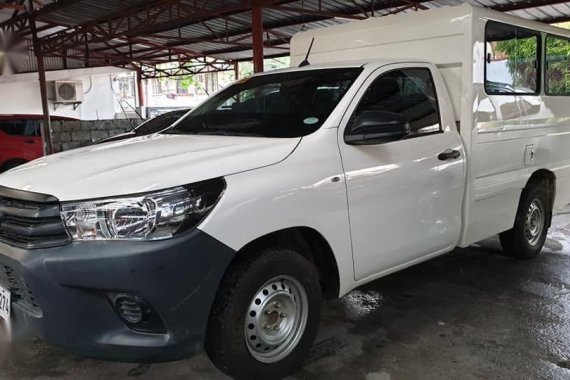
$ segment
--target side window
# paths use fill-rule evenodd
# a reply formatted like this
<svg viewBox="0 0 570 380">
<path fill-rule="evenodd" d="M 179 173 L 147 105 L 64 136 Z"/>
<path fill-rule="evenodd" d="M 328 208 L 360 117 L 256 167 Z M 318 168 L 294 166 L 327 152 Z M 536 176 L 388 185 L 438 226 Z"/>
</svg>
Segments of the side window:
<svg viewBox="0 0 570 380">
<path fill-rule="evenodd" d="M 376 79 L 367 90 L 357 108 L 353 120 L 357 117 L 360 112 L 371 110 L 383 111 L 400 115 L 409 123 L 412 137 L 441 131 L 441 125 L 435 86 L 429 69 L 423 68 L 411 68 L 390 71 Z"/>
<path fill-rule="evenodd" d="M 546 57 L 545 80 L 545 91 L 547 95 L 570 95 L 570 40 L 565 38 L 548 35 L 546 38 Z"/>
<path fill-rule="evenodd" d="M 27 120 L 25 123 L 24 136 L 32 137 L 39 136 L 40 134 L 40 122 L 35 120 Z"/>
<path fill-rule="evenodd" d="M 0 121 L 0 130 L 9 135 L 20 136 L 26 135 L 25 134 L 26 126 L 26 122 L 23 120 L 8 120 L 4 121 Z"/>
<path fill-rule="evenodd" d="M 485 89 L 488 94 L 535 94 L 540 91 L 539 80 L 540 66 L 539 49 L 540 33 L 511 25 L 489 21 L 486 26 L 486 38 Z"/>
</svg>

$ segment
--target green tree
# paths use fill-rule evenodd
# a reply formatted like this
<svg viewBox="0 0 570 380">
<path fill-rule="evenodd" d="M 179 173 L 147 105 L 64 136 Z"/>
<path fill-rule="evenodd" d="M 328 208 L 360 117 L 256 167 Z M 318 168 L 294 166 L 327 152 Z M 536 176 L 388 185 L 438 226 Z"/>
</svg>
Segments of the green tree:
<svg viewBox="0 0 570 380">
<path fill-rule="evenodd" d="M 545 84 L 547 93 L 552 94 L 570 94 L 570 42 L 565 39 L 548 36 L 546 42 L 546 58 L 545 79 Z"/>
<path fill-rule="evenodd" d="M 195 86 L 199 86 L 200 82 L 196 80 L 194 75 L 190 76 L 191 75 L 186 75 L 179 78 L 180 85 L 184 90 L 188 91 L 190 87 Z"/>
<path fill-rule="evenodd" d="M 526 38 L 514 38 L 507 40 L 499 41 L 494 44 L 494 50 L 496 55 L 498 53 L 505 56 L 507 60 L 507 67 L 514 80 L 515 87 L 524 87 L 530 89 L 536 89 L 536 65 L 537 55 L 538 37 L 528 37 Z"/>
<path fill-rule="evenodd" d="M 196 76 L 200 74 L 195 74 L 193 75 L 185 75 L 178 78 L 181 87 L 187 91 L 188 91 L 190 87 L 194 87 L 198 90 L 203 90 L 207 94 L 209 95 L 205 88 L 203 88 L 202 84 L 199 80 L 198 81 Z"/>
</svg>

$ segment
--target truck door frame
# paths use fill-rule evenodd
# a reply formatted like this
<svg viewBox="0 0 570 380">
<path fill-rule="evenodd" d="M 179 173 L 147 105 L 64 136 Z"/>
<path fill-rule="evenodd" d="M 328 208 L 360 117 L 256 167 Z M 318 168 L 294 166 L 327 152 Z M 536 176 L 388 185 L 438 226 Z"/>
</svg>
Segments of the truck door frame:
<svg viewBox="0 0 570 380">
<path fill-rule="evenodd" d="M 349 209 L 349 218 L 351 218 L 351 235 L 353 251 L 354 273 L 356 282 L 366 282 L 430 258 L 447 252 L 456 247 L 461 234 L 463 201 L 465 193 L 465 151 L 459 134 L 456 127 L 449 97 L 445 90 L 445 84 L 435 66 L 429 63 L 411 62 L 401 62 L 393 64 L 378 65 L 364 81 L 343 116 L 338 132 L 338 139 L 339 149 L 342 159 Z M 344 134 L 351 118 L 362 98 L 371 84 L 378 78 L 391 71 L 406 69 L 426 69 L 430 71 L 437 95 L 440 118 L 440 131 L 409 139 L 419 141 L 429 138 L 436 142 L 438 137 L 445 135 L 442 143 L 437 143 L 460 151 L 461 157 L 455 161 L 455 165 L 460 165 L 460 170 L 455 172 L 453 180 L 454 195 L 452 200 L 454 211 L 453 217 L 454 229 L 452 237 L 446 235 L 445 245 L 424 253 L 414 252 L 400 261 L 393 257 L 383 260 L 382 254 L 372 253 L 371 248 L 365 253 L 365 246 L 376 246 L 380 243 L 368 234 L 364 234 L 369 241 L 362 242 L 355 232 L 356 225 L 365 226 L 366 223 L 359 223 L 354 218 L 358 213 L 362 214 L 362 210 L 356 211 L 351 215 L 351 182 L 354 177 L 354 167 L 350 167 L 350 159 L 347 155 L 351 149 L 361 149 L 347 144 L 344 140 Z M 391 165 L 397 167 L 396 162 L 386 161 L 374 169 L 379 173 L 391 170 Z M 429 169 L 445 168 L 451 163 L 442 161 Z M 369 150 L 381 149 L 384 144 L 373 145 Z M 444 151 L 444 146 L 436 147 Z M 357 168 L 356 172 L 363 172 Z M 420 146 L 416 141 L 415 146 Z M 372 219 L 365 222 L 373 222 Z"/>
</svg>

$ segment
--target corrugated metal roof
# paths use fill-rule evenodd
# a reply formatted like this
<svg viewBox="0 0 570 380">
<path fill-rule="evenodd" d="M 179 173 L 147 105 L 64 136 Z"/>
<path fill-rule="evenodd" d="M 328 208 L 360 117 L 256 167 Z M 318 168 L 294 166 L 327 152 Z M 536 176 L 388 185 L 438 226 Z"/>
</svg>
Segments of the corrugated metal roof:
<svg viewBox="0 0 570 380">
<path fill-rule="evenodd" d="M 53 1 L 46 0 L 46 6 L 38 11 L 37 16 L 41 26 L 46 24 L 60 27 L 42 31 L 42 42 L 51 38 L 64 26 L 70 32 L 79 30 L 91 37 L 88 46 L 90 53 L 88 57 L 84 45 L 71 44 L 67 50 L 68 58 L 50 56 L 45 59 L 48 69 L 62 69 L 65 61 L 67 67 L 81 67 L 87 59 L 92 61 L 92 65 L 113 64 L 130 60 L 152 64 L 183 59 L 196 54 L 210 56 L 226 60 L 250 59 L 252 55 L 251 21 L 253 12 L 244 5 L 243 0 L 185 0 L 161 2 L 154 0 L 95 0 Z M 464 3 L 503 10 L 523 18 L 548 22 L 560 19 L 570 20 L 570 2 L 550 0 L 440 0 L 411 2 L 407 0 L 353 0 L 349 1 L 331 0 L 283 0 L 272 2 L 272 6 L 263 9 L 263 20 L 266 31 L 264 38 L 266 45 L 264 52 L 267 56 L 288 54 L 288 39 L 299 31 L 349 22 L 343 15 L 361 17 L 380 16 L 392 13 L 403 13 Z M 129 14 L 137 14 L 138 19 L 149 17 L 148 25 L 144 33 L 140 33 L 127 21 L 118 22 L 119 18 Z M 91 27 L 99 24 L 113 32 L 112 38 L 101 38 L 101 32 L 93 37 Z M 19 71 L 35 71 L 35 60 L 31 54 Z M 7 17 L 8 12 L 0 12 L 0 22 Z M 179 17 L 172 12 L 179 12 Z"/>
<path fill-rule="evenodd" d="M 148 3 L 148 0 L 131 0 L 111 1 L 89 0 L 71 2 L 62 8 L 41 16 L 40 19 L 61 25 L 80 25 L 93 22 L 95 20 L 101 20 L 116 16 L 121 13 Z"/>
</svg>

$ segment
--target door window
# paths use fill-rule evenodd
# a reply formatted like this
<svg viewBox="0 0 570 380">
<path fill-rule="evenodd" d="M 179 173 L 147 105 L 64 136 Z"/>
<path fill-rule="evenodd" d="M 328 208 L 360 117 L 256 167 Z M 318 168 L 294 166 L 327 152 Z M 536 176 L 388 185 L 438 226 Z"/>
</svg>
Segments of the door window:
<svg viewBox="0 0 570 380">
<path fill-rule="evenodd" d="M 409 137 L 413 137 L 440 132 L 441 130 L 440 116 L 434 82 L 429 69 L 425 68 L 411 68 L 394 70 L 384 74 L 375 80 L 366 91 L 357 108 L 351 120 L 355 120 L 358 115 L 364 111 L 374 110 L 397 114 L 403 117 L 409 123 L 411 132 Z"/>
</svg>

